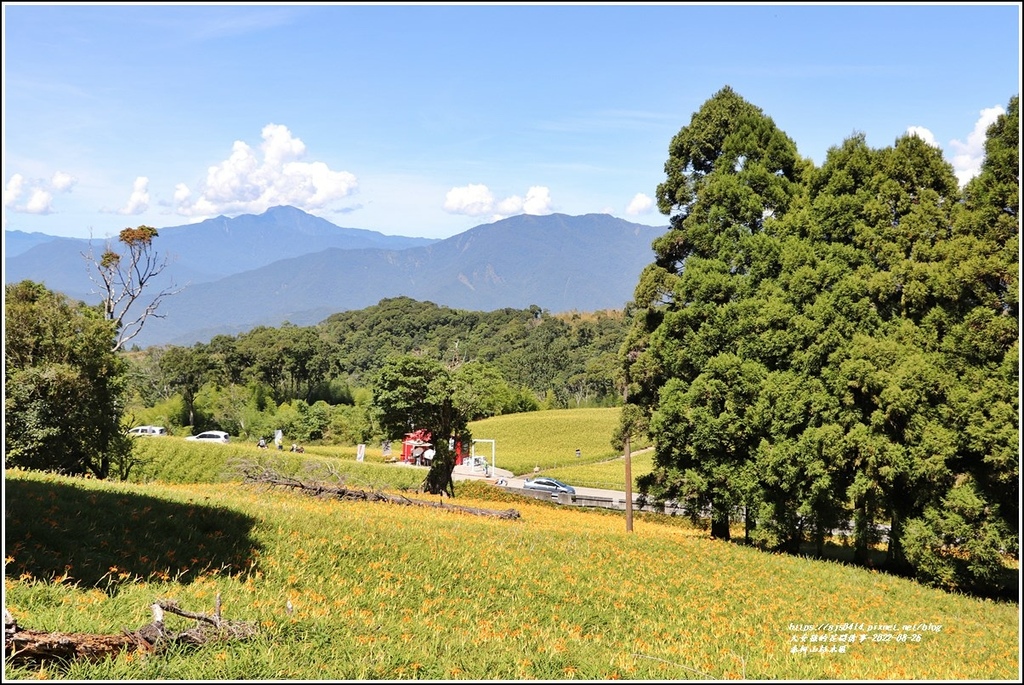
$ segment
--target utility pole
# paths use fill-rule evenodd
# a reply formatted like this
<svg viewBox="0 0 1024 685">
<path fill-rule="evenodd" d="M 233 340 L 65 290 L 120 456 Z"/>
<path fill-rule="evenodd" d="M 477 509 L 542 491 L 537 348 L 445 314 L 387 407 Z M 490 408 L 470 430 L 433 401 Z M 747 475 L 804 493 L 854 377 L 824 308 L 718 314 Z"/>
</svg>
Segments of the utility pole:
<svg viewBox="0 0 1024 685">
<path fill-rule="evenodd" d="M 631 426 L 626 425 L 625 446 L 625 501 L 626 523 L 626 532 L 633 532 L 633 513 L 631 463 Z M 625 404 L 628 399 L 628 381 L 624 393 L 624 411 L 625 409 Z"/>
</svg>

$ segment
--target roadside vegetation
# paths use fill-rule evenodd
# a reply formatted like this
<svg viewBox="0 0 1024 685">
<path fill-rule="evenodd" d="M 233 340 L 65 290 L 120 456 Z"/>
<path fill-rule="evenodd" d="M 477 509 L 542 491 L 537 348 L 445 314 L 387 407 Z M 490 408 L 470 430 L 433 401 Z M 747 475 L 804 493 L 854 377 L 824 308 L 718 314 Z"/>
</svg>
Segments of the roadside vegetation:
<svg viewBox="0 0 1024 685">
<path fill-rule="evenodd" d="M 625 457 L 617 457 L 609 460 L 587 465 L 573 465 L 548 469 L 543 474 L 575 486 L 587 487 L 621 491 L 625 491 Z M 631 487 L 633 494 L 638 492 L 637 478 L 651 472 L 654 467 L 653 452 L 649 450 L 634 452 L 631 457 L 631 473 L 634 478 Z"/>
<path fill-rule="evenodd" d="M 545 469 L 590 465 L 623 455 L 622 449 L 614 447 L 612 442 L 621 412 L 621 408 L 594 408 L 543 411 L 493 417 L 472 422 L 470 428 L 475 439 L 495 439 L 495 465 L 519 475 L 531 473 L 536 466 Z M 486 457 L 490 464 L 490 444 L 480 443 L 477 447 L 477 455 Z M 634 451 L 650 443 L 639 442 L 632 445 Z"/>
</svg>

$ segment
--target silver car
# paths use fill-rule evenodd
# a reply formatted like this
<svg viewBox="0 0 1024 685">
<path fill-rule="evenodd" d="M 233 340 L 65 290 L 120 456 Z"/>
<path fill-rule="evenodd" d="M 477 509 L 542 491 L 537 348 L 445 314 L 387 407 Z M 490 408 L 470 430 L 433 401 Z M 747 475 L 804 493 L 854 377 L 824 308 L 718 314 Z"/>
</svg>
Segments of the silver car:
<svg viewBox="0 0 1024 685">
<path fill-rule="evenodd" d="M 547 477 L 536 477 L 531 479 L 527 479 L 523 485 L 523 489 L 548 491 L 554 496 L 560 493 L 566 493 L 572 495 L 576 494 L 575 489 L 571 486 L 553 478 Z"/>
</svg>

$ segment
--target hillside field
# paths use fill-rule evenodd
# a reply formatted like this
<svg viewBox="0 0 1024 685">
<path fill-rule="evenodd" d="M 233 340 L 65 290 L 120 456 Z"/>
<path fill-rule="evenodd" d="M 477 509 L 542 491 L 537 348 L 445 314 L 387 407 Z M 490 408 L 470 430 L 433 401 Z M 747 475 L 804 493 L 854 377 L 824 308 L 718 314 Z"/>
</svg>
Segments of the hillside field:
<svg viewBox="0 0 1024 685">
<path fill-rule="evenodd" d="M 706 531 L 678 518 L 638 513 L 631 533 L 624 530 L 622 512 L 562 507 L 470 481 L 458 482 L 453 504 L 520 515 L 507 520 L 434 507 L 439 499 L 415 492 L 423 471 L 382 463 L 379 447 L 368 446 L 365 463 L 355 462 L 355 448 L 310 446 L 303 455 L 256 449 L 250 444 L 208 445 L 170 437 L 138 439 L 139 470 L 132 482 L 122 483 L 18 471 L 5 472 L 5 606 L 25 629 L 112 634 L 150 622 L 150 603 L 171 598 L 188 611 L 210 614 L 219 594 L 224 617 L 258 626 L 255 638 L 149 655 L 130 653 L 96 664 L 5 666 L 5 680 L 712 680 L 1015 680 L 1020 676 L 1019 604 L 988 601 L 927 588 L 913 581 L 843 564 L 776 554 L 710 539 Z M 567 410 L 499 417 L 472 425 L 474 436 L 495 440 L 497 465 L 520 473 L 540 467 L 571 482 L 621 483 L 623 459 L 609 445 L 618 410 Z M 421 504 L 408 506 L 320 497 L 243 482 L 238 467 L 259 462 L 285 475 L 398 494 Z M 650 452 L 633 456 L 634 476 L 651 468 Z M 184 631 L 193 621 L 171 614 L 167 628 Z"/>
<path fill-rule="evenodd" d="M 260 631 L 254 639 L 148 656 L 127 653 L 112 661 L 42 669 L 6 667 L 5 679 L 204 680 L 267 679 L 664 680 L 717 679 L 1014 679 L 1019 673 L 1018 605 L 988 602 L 929 589 L 907 580 L 842 565 L 768 554 L 710 538 L 676 519 L 640 516 L 632 533 L 625 533 L 620 515 L 567 508 L 508 495 L 492 500 L 486 485 L 475 484 L 458 498 L 460 504 L 519 511 L 520 519 L 505 520 L 431 508 L 328 499 L 240 484 L 122 484 L 21 472 L 6 473 L 5 606 L 25 628 L 108 634 L 149 622 L 149 605 L 158 598 L 173 598 L 186 610 L 209 613 L 219 592 L 225 618 L 257 623 Z M 181 631 L 192 622 L 169 615 L 169 627 Z"/>
</svg>

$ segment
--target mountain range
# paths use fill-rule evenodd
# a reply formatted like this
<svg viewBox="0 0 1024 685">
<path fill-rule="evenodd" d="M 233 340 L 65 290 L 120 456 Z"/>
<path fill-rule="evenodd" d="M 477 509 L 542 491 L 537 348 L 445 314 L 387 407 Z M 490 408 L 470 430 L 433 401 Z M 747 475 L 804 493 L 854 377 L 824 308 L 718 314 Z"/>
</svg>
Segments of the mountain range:
<svg viewBox="0 0 1024 685">
<path fill-rule="evenodd" d="M 621 308 L 631 299 L 641 271 L 655 259 L 651 243 L 668 229 L 633 223 L 604 214 L 520 216 L 483 224 L 444 240 L 386 235 L 365 229 L 343 228 L 292 207 L 274 207 L 259 215 L 214 218 L 200 223 L 158 229 L 154 250 L 168 259 L 168 265 L 150 287 L 152 293 L 165 287 L 181 291 L 161 301 L 157 318 L 150 318 L 131 344 L 143 347 L 161 344 L 191 345 L 219 334 L 237 335 L 258 326 L 314 325 L 336 312 L 362 309 L 389 297 L 404 296 L 449 307 L 479 311 L 536 306 L 554 313 Z M 66 238 L 5 230 L 5 284 L 30 279 L 85 302 L 100 302 L 90 277 L 89 251 L 99 256 L 106 248 L 106 240 Z"/>
</svg>

